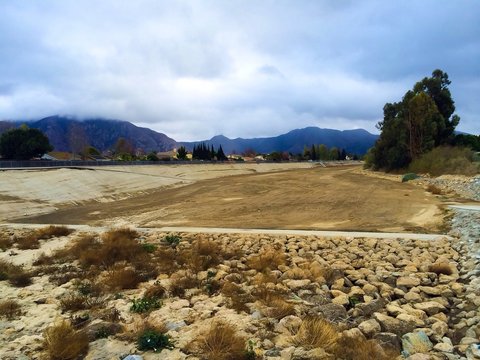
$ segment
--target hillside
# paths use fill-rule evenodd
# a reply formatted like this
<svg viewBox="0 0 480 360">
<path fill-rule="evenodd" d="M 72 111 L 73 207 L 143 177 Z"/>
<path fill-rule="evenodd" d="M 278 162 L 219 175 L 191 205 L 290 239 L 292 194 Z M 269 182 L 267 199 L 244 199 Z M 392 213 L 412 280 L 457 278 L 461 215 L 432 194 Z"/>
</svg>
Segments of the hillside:
<svg viewBox="0 0 480 360">
<path fill-rule="evenodd" d="M 217 148 L 221 145 L 226 154 L 241 153 L 248 149 L 252 149 L 259 153 L 270 153 L 275 151 L 297 153 L 303 152 L 304 147 L 314 144 L 324 144 L 329 148 L 333 147 L 344 148 L 348 153 L 364 154 L 374 143 L 379 136 L 370 133 L 363 129 L 345 130 L 322 129 L 317 127 L 309 127 L 302 129 L 296 129 L 282 135 L 271 137 L 246 139 L 242 138 L 230 139 L 222 135 L 216 136 L 208 140 L 193 142 L 178 142 L 164 134 L 147 128 L 143 128 L 126 121 L 102 119 L 96 118 L 79 121 L 72 117 L 52 116 L 36 121 L 27 122 L 28 126 L 39 129 L 46 134 L 56 151 L 78 151 L 88 144 L 102 151 L 112 149 L 120 137 L 127 139 L 135 149 L 142 149 L 146 152 L 155 151 L 168 151 L 183 144 L 190 152 L 194 145 L 204 142 Z M 13 122 L 0 121 L 0 133 L 18 124 Z"/>
<path fill-rule="evenodd" d="M 156 132 L 150 129 L 136 126 L 129 122 L 116 120 L 98 119 L 90 119 L 79 121 L 69 117 L 56 116 L 52 116 L 40 120 L 26 123 L 30 127 L 39 129 L 45 133 L 54 147 L 58 151 L 72 151 L 73 148 L 81 148 L 87 144 L 92 146 L 101 151 L 107 150 L 113 148 L 115 144 L 120 137 L 127 139 L 135 148 L 141 148 L 147 152 L 152 151 L 166 151 L 170 150 L 176 146 L 176 141 L 161 133 Z M 0 132 L 9 128 L 12 123 L 6 122 L 0 123 Z"/>
<path fill-rule="evenodd" d="M 231 139 L 221 135 L 213 137 L 212 139 L 203 141 L 204 142 L 215 147 L 221 145 L 225 153 L 241 153 L 250 148 L 254 150 L 258 153 L 269 153 L 275 151 L 284 151 L 294 153 L 294 154 L 303 152 L 304 146 L 310 146 L 313 144 L 324 144 L 328 147 L 336 147 L 345 149 L 348 153 L 364 154 L 371 147 L 379 136 L 370 133 L 363 129 L 347 130 L 342 131 L 330 129 L 323 129 L 316 127 L 308 127 L 306 128 L 293 130 L 285 134 L 273 137 L 245 139 L 241 138 Z M 181 142 L 189 150 L 193 149 L 193 146 L 203 142 L 202 141 L 197 142 Z"/>
</svg>

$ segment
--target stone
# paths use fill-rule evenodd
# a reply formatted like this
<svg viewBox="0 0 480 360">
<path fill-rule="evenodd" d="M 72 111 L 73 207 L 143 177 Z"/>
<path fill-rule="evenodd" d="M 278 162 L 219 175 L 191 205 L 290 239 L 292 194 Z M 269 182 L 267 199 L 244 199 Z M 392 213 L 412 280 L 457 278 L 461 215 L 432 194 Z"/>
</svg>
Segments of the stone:
<svg viewBox="0 0 480 360">
<path fill-rule="evenodd" d="M 416 303 L 413 305 L 415 309 L 418 309 L 426 312 L 429 316 L 434 315 L 441 311 L 445 311 L 446 310 L 445 306 L 435 301 L 428 301 L 426 302 Z"/>
<path fill-rule="evenodd" d="M 475 360 L 480 359 L 480 343 L 475 343 L 477 344 L 471 344 L 467 349 L 465 355 L 466 353 L 467 360 Z"/>
<path fill-rule="evenodd" d="M 407 358 L 412 355 L 418 353 L 426 353 L 432 349 L 433 345 L 424 331 L 420 331 L 413 333 L 408 333 L 402 336 L 402 354 Z"/>
<path fill-rule="evenodd" d="M 399 287 L 404 286 L 404 287 L 411 288 L 420 285 L 420 281 L 421 282 L 419 278 L 408 276 L 404 277 L 401 277 L 397 278 L 396 284 L 398 288 Z"/>
<path fill-rule="evenodd" d="M 412 291 L 408 291 L 404 296 L 404 299 L 408 301 L 409 302 L 420 302 L 423 300 L 421 296 L 417 293 Z"/>
<path fill-rule="evenodd" d="M 438 338 L 442 338 L 447 332 L 448 330 L 448 324 L 442 321 L 437 321 L 433 324 L 432 324 L 431 328 L 435 336 L 437 336 Z"/>
<path fill-rule="evenodd" d="M 394 333 L 398 335 L 403 334 L 412 330 L 415 326 L 409 323 L 403 322 L 393 317 L 376 312 L 372 315 L 380 324 L 382 331 L 385 332 Z"/>
<path fill-rule="evenodd" d="M 416 325 L 414 326 L 416 327 L 421 327 L 425 326 L 425 321 L 422 320 L 422 319 L 410 314 L 402 313 L 403 314 L 399 314 L 396 318 L 401 321 Z"/>
<path fill-rule="evenodd" d="M 292 315 L 288 315 L 290 316 L 286 316 L 279 321 L 276 325 L 274 330 L 279 333 L 286 333 L 290 334 L 295 333 L 295 330 L 299 328 L 302 323 L 302 319 L 299 317 Z"/>
<path fill-rule="evenodd" d="M 125 357 L 124 356 L 123 360 L 143 360 L 143 357 L 140 355 L 129 355 Z"/>
<path fill-rule="evenodd" d="M 298 290 L 307 287 L 312 282 L 308 279 L 304 279 L 302 280 L 285 280 L 284 283 L 286 286 L 292 290 Z"/>
<path fill-rule="evenodd" d="M 332 298 L 332 303 L 339 305 L 348 305 L 349 303 L 349 299 L 348 295 L 344 294 L 339 296 L 338 296 L 333 299 Z"/>
<path fill-rule="evenodd" d="M 448 353 L 453 353 L 454 348 L 451 344 L 445 343 L 438 343 L 432 348 L 435 350 Z"/>
<path fill-rule="evenodd" d="M 346 319 L 348 315 L 346 310 L 344 306 L 337 304 L 332 303 L 328 304 L 322 305 L 318 307 L 318 312 L 322 313 L 325 319 L 326 319 L 333 322 L 338 322 Z"/>
<path fill-rule="evenodd" d="M 415 354 L 414 354 L 408 357 L 406 360 L 433 360 L 433 359 L 430 355 L 426 354 L 419 353 Z"/>
<path fill-rule="evenodd" d="M 189 301 L 184 299 L 181 299 L 173 302 L 169 305 L 170 309 L 175 310 L 180 310 L 178 309 L 189 307 L 190 305 Z"/>
<path fill-rule="evenodd" d="M 374 319 L 364 321 L 358 325 L 358 329 L 362 330 L 361 331 L 366 337 L 371 338 L 376 334 L 380 332 L 381 332 L 381 327 L 379 323 Z"/>
<path fill-rule="evenodd" d="M 373 338 L 382 344 L 382 345 L 390 347 L 398 351 L 402 350 L 401 349 L 401 344 L 400 339 L 397 335 L 393 333 L 382 332 L 377 334 L 373 337 Z"/>
</svg>

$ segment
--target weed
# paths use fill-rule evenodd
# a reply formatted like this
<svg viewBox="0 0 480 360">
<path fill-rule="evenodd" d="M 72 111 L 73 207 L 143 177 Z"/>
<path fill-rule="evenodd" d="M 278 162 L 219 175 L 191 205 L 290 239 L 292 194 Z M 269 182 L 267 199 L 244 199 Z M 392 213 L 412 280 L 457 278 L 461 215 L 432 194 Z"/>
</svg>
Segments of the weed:
<svg viewBox="0 0 480 360">
<path fill-rule="evenodd" d="M 57 226 L 52 225 L 36 230 L 35 233 L 39 240 L 40 239 L 49 239 L 55 237 L 67 236 L 71 234 L 74 230 L 67 228 L 69 227 L 63 226 Z"/>
<path fill-rule="evenodd" d="M 15 237 L 15 241 L 17 245 L 18 249 L 24 250 L 31 249 L 37 249 L 40 247 L 39 238 L 37 237 L 35 233 L 31 233 L 24 236 L 19 237 Z"/>
<path fill-rule="evenodd" d="M 170 246 L 174 248 L 180 243 L 181 237 L 178 235 L 173 234 L 169 234 L 164 237 L 163 241 Z"/>
<path fill-rule="evenodd" d="M 206 332 L 198 336 L 189 346 L 195 354 L 203 360 L 235 360 L 246 359 L 246 352 L 245 339 L 238 334 L 236 328 L 231 324 L 221 321 L 214 321 Z"/>
<path fill-rule="evenodd" d="M 155 283 L 147 288 L 144 294 L 144 297 L 149 298 L 155 298 L 160 299 L 165 297 L 166 293 L 166 289 L 159 282 L 155 282 Z"/>
<path fill-rule="evenodd" d="M 334 350 L 336 343 L 339 338 L 339 334 L 335 327 L 329 322 L 322 318 L 317 316 L 308 317 L 303 320 L 298 331 L 293 338 L 292 341 L 295 346 L 301 346 L 307 349 L 322 348 L 329 352 Z"/>
<path fill-rule="evenodd" d="M 0 317 L 4 317 L 8 320 L 12 320 L 17 317 L 21 315 L 21 307 L 16 300 L 3 300 L 1 301 L 0 302 Z"/>
<path fill-rule="evenodd" d="M 85 332 L 75 330 L 71 323 L 65 320 L 60 320 L 49 327 L 43 332 L 44 340 L 44 346 L 48 359 L 53 360 L 72 360 L 77 359 L 83 356 L 87 353 L 89 345 L 88 338 Z"/>
<path fill-rule="evenodd" d="M 363 303 L 363 299 L 358 295 L 353 295 L 347 298 L 349 303 L 348 302 L 347 310 L 353 308 L 358 304 Z"/>
<path fill-rule="evenodd" d="M 33 282 L 31 278 L 32 274 L 24 270 L 23 266 L 15 265 L 4 260 L 0 260 L 0 280 L 8 280 L 11 285 L 17 287 L 24 287 L 29 285 Z"/>
<path fill-rule="evenodd" d="M 14 242 L 12 238 L 12 237 L 7 234 L 1 233 L 0 236 L 0 250 L 4 251 L 8 249 L 12 246 Z"/>
<path fill-rule="evenodd" d="M 170 292 L 172 296 L 176 296 L 181 297 L 185 296 L 185 290 L 195 288 L 200 286 L 200 282 L 196 276 L 192 272 L 188 271 L 180 271 L 172 275 L 171 279 Z"/>
<path fill-rule="evenodd" d="M 143 245 L 142 243 L 142 248 L 148 253 L 154 253 L 157 248 L 158 247 L 154 244 L 148 243 L 144 243 Z"/>
<path fill-rule="evenodd" d="M 252 269 L 254 269 L 260 272 L 265 272 L 268 270 L 273 270 L 277 269 L 281 265 L 285 265 L 286 261 L 286 257 L 284 253 L 273 248 L 273 247 L 269 247 L 265 249 L 259 254 L 251 256 L 247 261 L 247 265 Z"/>
<path fill-rule="evenodd" d="M 102 283 L 106 289 L 112 291 L 116 291 L 126 289 L 135 289 L 142 280 L 140 276 L 136 270 L 127 266 L 126 264 L 117 263 L 111 268 L 107 272 Z"/>
<path fill-rule="evenodd" d="M 194 241 L 190 249 L 183 250 L 179 255 L 180 261 L 194 272 L 204 271 L 219 264 L 220 262 L 222 251 L 221 247 L 216 242 L 209 240 L 203 239 L 199 239 Z"/>
<path fill-rule="evenodd" d="M 429 266 L 429 271 L 437 274 L 438 275 L 442 274 L 447 275 L 451 275 L 453 274 L 453 270 L 451 265 L 448 263 L 436 263 Z"/>
<path fill-rule="evenodd" d="M 443 174 L 461 174 L 469 176 L 477 174 L 479 171 L 479 165 L 473 162 L 473 151 L 467 148 L 442 146 L 435 148 L 429 152 L 424 154 L 419 158 L 411 162 L 409 169 L 412 171 L 419 173 L 428 173 L 433 176 L 439 176 Z"/>
<path fill-rule="evenodd" d="M 160 273 L 165 273 L 170 275 L 176 271 L 178 267 L 176 262 L 177 258 L 177 254 L 175 250 L 171 248 L 158 248 L 154 254 L 154 258 L 155 264 Z"/>
<path fill-rule="evenodd" d="M 439 195 L 443 194 L 443 193 L 442 189 L 437 186 L 433 184 L 429 184 L 426 190 L 435 195 Z"/>
<path fill-rule="evenodd" d="M 88 301 L 88 297 L 84 295 L 72 292 L 67 294 L 60 299 L 60 306 L 62 310 L 62 312 L 84 310 L 90 308 L 90 305 Z"/>
<path fill-rule="evenodd" d="M 346 360 L 369 360 L 373 359 L 380 360 L 384 360 L 395 359 L 400 355 L 398 351 L 388 348 L 383 349 L 379 343 L 375 340 L 367 340 L 364 338 L 342 336 L 338 341 L 334 351 L 336 358 L 340 358 Z"/>
<path fill-rule="evenodd" d="M 159 299 L 155 298 L 151 298 L 143 297 L 143 298 L 136 300 L 138 299 L 132 299 L 132 304 L 130 308 L 131 311 L 137 313 L 145 313 L 161 307 L 161 302 Z"/>
<path fill-rule="evenodd" d="M 103 310 L 99 316 L 102 319 L 106 321 L 113 322 L 118 322 L 122 321 L 122 319 L 121 314 L 119 310 L 115 308 L 111 308 Z"/>
<path fill-rule="evenodd" d="M 155 352 L 159 352 L 165 349 L 172 349 L 173 345 L 170 340 L 169 336 L 167 335 L 152 329 L 147 329 L 140 335 L 137 342 L 138 346 L 138 350 L 145 351 L 151 350 Z"/>
<path fill-rule="evenodd" d="M 267 311 L 267 316 L 279 320 L 287 316 L 296 314 L 295 307 L 293 304 L 289 303 L 279 296 L 278 298 L 273 299 L 271 300 L 269 309 Z"/>
<path fill-rule="evenodd" d="M 226 281 L 223 285 L 221 291 L 224 296 L 228 298 L 229 302 L 228 306 L 239 312 L 249 312 L 249 308 L 245 305 L 253 300 L 252 296 L 248 293 L 239 285 L 229 281 Z"/>
</svg>

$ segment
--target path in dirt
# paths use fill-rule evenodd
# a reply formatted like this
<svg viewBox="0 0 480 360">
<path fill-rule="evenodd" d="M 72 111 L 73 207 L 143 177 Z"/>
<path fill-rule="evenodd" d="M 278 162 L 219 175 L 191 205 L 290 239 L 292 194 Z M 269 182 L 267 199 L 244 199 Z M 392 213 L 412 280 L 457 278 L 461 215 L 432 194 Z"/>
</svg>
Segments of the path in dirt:
<svg viewBox="0 0 480 360">
<path fill-rule="evenodd" d="M 173 226 L 272 229 L 333 230 L 432 233 L 441 232 L 443 214 L 441 201 L 421 188 L 408 183 L 367 176 L 358 171 L 358 167 L 317 168 L 247 174 L 202 180 L 177 188 L 150 189 L 145 193 L 108 203 L 89 201 L 76 205 L 63 205 L 58 210 L 48 214 L 16 219 L 20 223 L 61 224 L 85 224 L 102 226 L 131 225 L 142 227 L 156 227 Z"/>
</svg>

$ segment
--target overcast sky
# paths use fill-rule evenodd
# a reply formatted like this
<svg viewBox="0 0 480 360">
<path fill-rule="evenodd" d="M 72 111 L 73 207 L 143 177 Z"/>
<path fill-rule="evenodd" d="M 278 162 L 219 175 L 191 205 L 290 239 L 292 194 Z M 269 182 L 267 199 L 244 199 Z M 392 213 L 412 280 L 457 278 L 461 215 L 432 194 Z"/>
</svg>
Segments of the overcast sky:
<svg viewBox="0 0 480 360">
<path fill-rule="evenodd" d="M 398 101 L 414 83 L 439 68 L 448 73 L 452 83 L 450 87 L 461 121 L 458 130 L 480 134 L 480 0 L 399 0 L 395 1 L 375 0 L 288 1 L 258 0 L 178 1 L 162 0 L 36 0 L 24 1 L 0 0 L 0 120 L 38 119 L 54 114 L 121 119 L 165 133 L 176 140 L 199 140 L 222 134 L 231 137 L 254 137 L 275 135 L 306 126 L 342 129 L 364 128 L 376 133 L 375 125 L 383 116 L 384 103 Z"/>
</svg>

